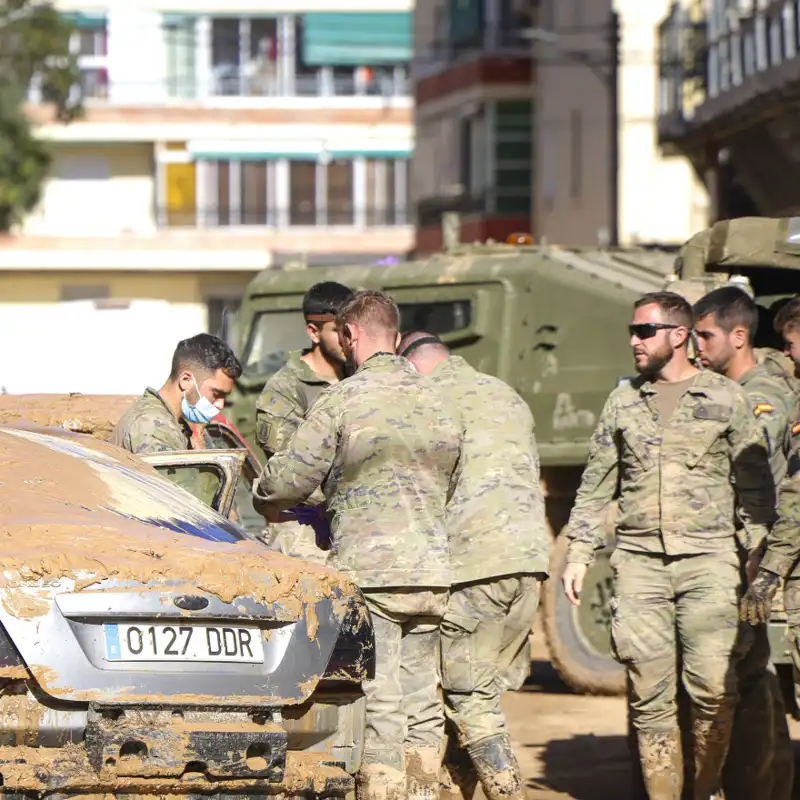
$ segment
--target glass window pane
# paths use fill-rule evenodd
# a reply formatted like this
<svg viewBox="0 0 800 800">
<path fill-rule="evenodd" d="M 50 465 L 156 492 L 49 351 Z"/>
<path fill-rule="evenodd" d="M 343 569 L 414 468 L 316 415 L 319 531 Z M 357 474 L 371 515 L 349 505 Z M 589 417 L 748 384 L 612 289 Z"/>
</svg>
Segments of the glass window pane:
<svg viewBox="0 0 800 800">
<path fill-rule="evenodd" d="M 253 321 L 243 362 L 244 368 L 249 375 L 266 376 L 275 372 L 283 366 L 291 350 L 300 350 L 308 346 L 306 326 L 300 309 L 291 311 L 271 311 L 258 313 Z"/>
<path fill-rule="evenodd" d="M 241 222 L 245 225 L 265 225 L 267 221 L 267 165 L 266 161 L 253 162 L 243 161 L 241 165 L 242 174 L 241 181 Z"/>
<path fill-rule="evenodd" d="M 327 202 L 328 224 L 335 225 L 346 225 L 353 224 L 353 161 L 335 160 L 328 165 L 327 172 Z"/>
<path fill-rule="evenodd" d="M 308 161 L 290 161 L 290 225 L 314 225 L 316 221 L 316 163 Z"/>
<path fill-rule="evenodd" d="M 230 224 L 230 161 L 217 161 L 217 225 L 226 226 Z"/>
<path fill-rule="evenodd" d="M 385 196 L 386 220 L 387 224 L 397 224 L 396 219 L 398 209 L 396 199 L 397 184 L 396 177 L 396 168 L 397 162 L 394 160 L 387 160 L 386 165 Z"/>
<path fill-rule="evenodd" d="M 250 46 L 249 61 L 247 65 L 247 74 L 249 86 L 249 94 L 257 96 L 271 96 L 277 94 L 277 20 L 266 18 L 253 18 L 250 22 Z"/>
<path fill-rule="evenodd" d="M 199 500 L 215 510 L 219 508 L 219 496 L 222 486 L 222 474 L 217 466 L 207 465 L 173 465 L 171 466 L 156 466 L 157 470 L 165 477 L 186 490 Z"/>
<path fill-rule="evenodd" d="M 240 90 L 239 75 L 240 58 L 239 47 L 239 18 L 213 18 L 211 22 L 211 46 L 212 64 L 211 68 L 213 89 L 213 93 L 219 95 L 238 95 Z"/>
<path fill-rule="evenodd" d="M 416 330 L 423 330 L 436 335 L 440 335 L 468 328 L 471 323 L 471 301 L 467 300 L 455 300 L 457 301 L 407 304 L 399 304 L 401 331 Z"/>
</svg>

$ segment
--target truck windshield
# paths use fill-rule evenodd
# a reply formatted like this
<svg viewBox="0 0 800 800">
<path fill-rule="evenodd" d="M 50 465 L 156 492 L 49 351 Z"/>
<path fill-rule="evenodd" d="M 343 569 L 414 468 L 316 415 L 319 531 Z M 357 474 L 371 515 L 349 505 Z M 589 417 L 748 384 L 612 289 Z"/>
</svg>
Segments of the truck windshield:
<svg viewBox="0 0 800 800">
<path fill-rule="evenodd" d="M 310 345 L 306 331 L 306 326 L 300 309 L 287 311 L 277 310 L 259 312 L 254 318 L 245 353 L 244 368 L 247 373 L 253 375 L 269 375 L 281 368 L 286 363 L 289 351 L 302 349 Z"/>
</svg>

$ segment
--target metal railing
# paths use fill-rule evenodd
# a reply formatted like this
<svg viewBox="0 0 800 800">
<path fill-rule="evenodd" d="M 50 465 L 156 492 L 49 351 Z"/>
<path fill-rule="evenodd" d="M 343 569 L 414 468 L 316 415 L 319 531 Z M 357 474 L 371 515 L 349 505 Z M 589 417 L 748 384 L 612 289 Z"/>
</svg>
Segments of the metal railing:
<svg viewBox="0 0 800 800">
<path fill-rule="evenodd" d="M 361 207 L 338 205 L 334 207 L 321 206 L 310 203 L 297 203 L 287 207 L 261 206 L 255 208 L 212 205 L 181 208 L 161 206 L 156 209 L 156 217 L 159 228 L 201 228 L 206 229 L 227 228 L 262 227 L 278 229 L 297 227 L 342 227 L 365 228 L 406 226 L 410 224 L 408 208 L 394 206 L 384 207 L 377 206 Z"/>
</svg>

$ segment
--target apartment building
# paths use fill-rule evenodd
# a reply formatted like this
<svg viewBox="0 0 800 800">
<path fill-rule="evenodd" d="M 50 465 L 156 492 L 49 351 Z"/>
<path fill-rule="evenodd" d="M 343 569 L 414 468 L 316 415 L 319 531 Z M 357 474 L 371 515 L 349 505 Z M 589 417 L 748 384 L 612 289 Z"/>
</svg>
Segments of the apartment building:
<svg viewBox="0 0 800 800">
<path fill-rule="evenodd" d="M 689 159 L 706 183 L 711 199 L 712 220 L 750 215 L 793 216 L 800 213 L 800 120 L 796 112 L 800 93 L 800 2 L 796 0 L 684 0 L 672 3 L 665 13 L 659 29 L 659 143 L 665 152 L 679 154 Z"/>
<path fill-rule="evenodd" d="M 441 249 L 441 213 L 458 210 L 462 220 L 461 239 L 466 242 L 491 238 L 502 240 L 515 231 L 530 231 L 533 151 L 532 51 L 523 31 L 531 25 L 531 3 L 526 0 L 427 0 L 417 3 L 414 18 L 415 59 L 413 72 L 416 124 L 416 145 L 412 168 L 412 200 L 417 212 L 416 250 L 421 254 Z"/>
<path fill-rule="evenodd" d="M 66 126 L 55 122 L 32 85 L 28 110 L 41 136 L 50 141 L 55 160 L 39 206 L 18 230 L 0 239 L 0 326 L 5 339 L 27 343 L 14 359 L 21 366 L 42 344 L 29 333 L 59 319 L 67 337 L 80 327 L 82 346 L 100 354 L 100 343 L 114 340 L 126 352 L 136 350 L 120 320 L 137 318 L 161 333 L 149 354 L 162 363 L 178 338 L 203 330 L 220 331 L 237 306 L 245 284 L 258 269 L 291 261 L 319 264 L 363 262 L 402 256 L 412 248 L 409 165 L 414 143 L 410 71 L 412 51 L 411 0 L 232 0 L 56 0 L 55 4 L 76 25 L 72 43 L 81 67 L 85 117 Z M 23 379 L 6 363 L 0 382 L 8 391 L 82 389 L 89 375 L 66 378 L 52 387 Z M 136 378 L 116 382 L 107 392 L 142 388 Z"/>
</svg>

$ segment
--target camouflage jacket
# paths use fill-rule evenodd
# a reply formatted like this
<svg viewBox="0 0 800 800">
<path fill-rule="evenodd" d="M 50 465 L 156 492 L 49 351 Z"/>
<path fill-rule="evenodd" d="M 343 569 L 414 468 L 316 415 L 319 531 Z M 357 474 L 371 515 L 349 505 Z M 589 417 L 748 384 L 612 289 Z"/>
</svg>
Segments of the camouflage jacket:
<svg viewBox="0 0 800 800">
<path fill-rule="evenodd" d="M 128 408 L 119 421 L 112 433 L 110 441 L 114 444 L 137 454 L 187 450 L 191 449 L 191 429 L 183 419 L 178 420 L 156 390 L 148 387 L 143 395 Z"/>
<path fill-rule="evenodd" d="M 310 366 L 302 359 L 303 351 L 292 351 L 286 364 L 268 380 L 256 404 L 256 437 L 268 459 L 275 453 L 285 449 L 295 431 L 316 399 L 331 383 L 314 372 Z"/>
<path fill-rule="evenodd" d="M 435 369 L 431 378 L 459 412 L 465 431 L 460 479 L 451 503 L 447 506 L 447 526 L 454 583 L 463 583 L 519 573 L 547 573 L 549 541 L 544 512 L 544 500 L 540 484 L 539 460 L 534 433 L 534 421 L 528 406 L 514 390 L 500 379 L 477 372 L 459 356 L 451 356 Z"/>
<path fill-rule="evenodd" d="M 447 587 L 451 581 L 445 525 L 445 507 L 456 483 L 462 440 L 461 422 L 452 415 L 448 402 L 428 379 L 414 371 L 404 358 L 379 353 L 363 364 L 356 374 L 330 388 L 319 398 L 293 437 L 287 450 L 274 455 L 265 467 L 255 491 L 255 503 L 273 510 L 284 510 L 307 499 L 320 484 L 325 496 L 340 568 L 349 572 L 362 587 Z"/>
<path fill-rule="evenodd" d="M 256 404 L 256 437 L 268 461 L 275 453 L 287 448 L 292 436 L 317 398 L 331 383 L 317 374 L 302 358 L 303 351 L 292 351 L 286 364 L 268 380 Z M 265 537 L 269 547 L 285 555 L 298 557 L 318 563 L 329 563 L 329 553 L 317 547 L 313 528 L 293 521 L 277 523 L 267 523 Z M 325 501 L 321 491 L 316 491 L 309 499 L 310 504 L 319 505 Z"/>
<path fill-rule="evenodd" d="M 725 377 L 708 371 L 699 373 L 680 398 L 666 426 L 660 426 L 653 384 L 641 377 L 618 386 L 609 397 L 591 441 L 589 458 L 568 525 L 568 562 L 591 563 L 594 550 L 605 541 L 603 526 L 608 506 L 618 496 L 617 547 L 633 551 L 682 555 L 734 550 L 736 546 L 735 513 L 743 523 L 742 544 L 750 550 L 759 545 L 773 519 L 775 494 L 763 434 L 743 389 Z"/>
<path fill-rule="evenodd" d="M 765 365 L 759 364 L 744 375 L 739 381 L 749 399 L 755 415 L 765 434 L 768 447 L 771 468 L 775 485 L 778 487 L 786 474 L 789 448 L 789 430 L 790 422 L 794 422 L 796 399 L 790 391 L 785 380 L 770 373 Z"/>
<path fill-rule="evenodd" d="M 789 446 L 787 475 L 778 488 L 777 519 L 766 540 L 766 551 L 761 563 L 761 567 L 785 578 L 789 577 L 800 578 L 800 402 L 796 402 L 790 420 L 788 430 Z"/>
</svg>

